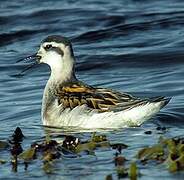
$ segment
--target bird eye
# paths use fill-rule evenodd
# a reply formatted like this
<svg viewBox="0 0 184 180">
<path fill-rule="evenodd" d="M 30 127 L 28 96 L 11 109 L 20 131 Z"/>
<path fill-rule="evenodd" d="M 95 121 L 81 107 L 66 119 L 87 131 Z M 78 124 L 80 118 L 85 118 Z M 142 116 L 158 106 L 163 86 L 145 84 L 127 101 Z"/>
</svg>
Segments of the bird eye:
<svg viewBox="0 0 184 180">
<path fill-rule="evenodd" d="M 49 50 L 53 47 L 52 46 L 51 44 L 47 44 L 44 48 L 46 49 L 44 50 Z"/>
</svg>

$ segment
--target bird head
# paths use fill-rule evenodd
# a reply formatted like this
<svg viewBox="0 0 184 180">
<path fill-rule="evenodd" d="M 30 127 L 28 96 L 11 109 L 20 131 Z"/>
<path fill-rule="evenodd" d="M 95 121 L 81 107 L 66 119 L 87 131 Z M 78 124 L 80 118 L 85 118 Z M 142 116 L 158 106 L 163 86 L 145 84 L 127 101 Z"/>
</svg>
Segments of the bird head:
<svg viewBox="0 0 184 180">
<path fill-rule="evenodd" d="M 57 35 L 51 35 L 53 36 L 49 36 L 42 41 L 38 50 L 36 54 L 33 55 L 26 58 L 24 59 L 35 59 L 38 64 L 43 63 L 44 63 L 50 66 L 51 70 L 51 76 L 55 78 L 55 79 L 60 78 L 68 80 L 67 79 L 75 78 L 74 70 L 74 66 L 75 58 L 73 52 L 72 45 L 69 39 L 65 37 Z"/>
</svg>

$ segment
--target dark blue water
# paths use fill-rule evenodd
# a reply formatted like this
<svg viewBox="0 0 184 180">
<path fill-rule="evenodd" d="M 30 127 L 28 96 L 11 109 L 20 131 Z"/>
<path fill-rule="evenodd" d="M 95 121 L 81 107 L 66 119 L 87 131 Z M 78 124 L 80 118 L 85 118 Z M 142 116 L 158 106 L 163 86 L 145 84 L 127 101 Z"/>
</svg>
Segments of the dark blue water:
<svg viewBox="0 0 184 180">
<path fill-rule="evenodd" d="M 111 132 L 104 132 L 112 142 L 118 142 L 127 143 L 130 147 L 122 153 L 131 160 L 139 148 L 147 145 L 151 145 L 156 142 L 160 134 L 155 130 L 158 124 L 167 127 L 167 131 L 164 136 L 171 136 L 184 135 L 184 79 L 184 2 L 181 0 L 156 0 L 152 1 L 142 0 L 118 0 L 114 1 L 96 0 L 82 0 L 78 1 L 70 0 L 42 0 L 44 1 L 33 0 L 27 1 L 21 0 L 1 1 L 0 2 L 0 139 L 5 139 L 12 134 L 13 130 L 19 125 L 26 137 L 24 148 L 29 147 L 30 143 L 34 141 L 39 140 L 47 133 L 42 125 L 40 114 L 42 94 L 44 87 L 49 76 L 49 69 L 46 65 L 39 66 L 29 71 L 21 78 L 14 76 L 27 66 L 23 63 L 19 64 L 14 63 L 19 59 L 35 53 L 42 39 L 49 35 L 58 34 L 69 37 L 72 42 L 77 61 L 77 74 L 78 78 L 92 85 L 107 87 L 122 91 L 128 92 L 141 97 L 147 96 L 147 97 L 160 95 L 173 97 L 171 102 L 158 115 L 142 125 L 142 127 L 122 129 Z M 104 179 L 107 174 L 113 174 L 113 178 L 116 179 L 116 173 L 113 161 L 114 151 L 110 150 L 98 150 L 95 157 L 87 155 L 76 159 L 64 159 L 57 161 L 55 166 L 56 170 L 54 174 L 48 177 L 55 179 Z M 31 164 L 26 172 L 23 167 L 19 168 L 17 173 L 12 172 L 10 162 L 5 165 L 0 165 L 0 179 L 8 178 L 19 179 L 29 178 L 30 179 L 45 179 L 47 176 L 42 169 L 38 161 Z M 184 173 L 169 174 L 164 165 L 158 166 L 151 164 L 146 168 L 141 165 L 139 167 L 142 174 L 141 179 L 183 179 Z M 3 150 L 0 154 L 0 159 L 11 159 Z M 77 135 L 85 139 L 90 136 L 90 133 L 77 133 Z M 150 135 L 145 135 L 144 130 L 151 130 L 154 132 Z M 60 133 L 69 133 L 69 130 L 60 129 Z M 56 131 L 49 129 L 54 133 Z"/>
</svg>

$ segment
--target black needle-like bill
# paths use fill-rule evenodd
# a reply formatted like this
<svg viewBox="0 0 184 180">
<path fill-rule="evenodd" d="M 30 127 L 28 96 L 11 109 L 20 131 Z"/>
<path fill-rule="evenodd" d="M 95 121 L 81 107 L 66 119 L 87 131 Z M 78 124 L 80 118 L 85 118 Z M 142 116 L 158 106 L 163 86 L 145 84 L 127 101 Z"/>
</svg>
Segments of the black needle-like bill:
<svg viewBox="0 0 184 180">
<path fill-rule="evenodd" d="M 17 61 L 15 62 L 18 63 L 24 61 L 28 61 L 28 62 L 32 60 L 37 60 L 41 57 L 36 54 L 34 54 L 32 55 L 22 59 L 20 59 Z"/>
<path fill-rule="evenodd" d="M 27 57 L 19 60 L 15 62 L 18 63 L 23 61 L 30 62 L 32 63 L 30 64 L 17 75 L 18 76 L 22 76 L 24 73 L 38 64 L 39 64 L 39 60 L 41 59 L 41 56 L 36 55 L 38 54 L 34 54 L 32 55 Z"/>
</svg>

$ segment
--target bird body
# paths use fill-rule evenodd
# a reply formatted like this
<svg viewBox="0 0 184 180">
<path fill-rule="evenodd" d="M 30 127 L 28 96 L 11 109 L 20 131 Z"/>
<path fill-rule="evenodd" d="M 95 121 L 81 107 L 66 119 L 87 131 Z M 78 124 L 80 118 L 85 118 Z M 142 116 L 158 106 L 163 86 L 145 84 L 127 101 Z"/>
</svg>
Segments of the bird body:
<svg viewBox="0 0 184 180">
<path fill-rule="evenodd" d="M 42 105 L 42 116 L 43 124 L 47 126 L 64 127 L 72 126 L 86 128 L 88 129 L 93 128 L 116 128 L 134 126 L 138 126 L 150 118 L 158 112 L 170 100 L 167 100 L 162 97 L 155 98 L 151 100 L 147 99 L 143 100 L 136 98 L 124 93 L 113 92 L 113 91 L 108 89 L 98 88 L 93 89 L 75 85 L 69 86 L 64 86 L 59 88 L 61 90 L 58 92 L 52 92 L 53 87 L 48 84 L 51 82 L 48 82 L 44 92 L 43 100 Z M 57 90 L 57 88 L 53 89 Z"/>
<path fill-rule="evenodd" d="M 85 128 L 118 128 L 130 126 L 137 126 L 149 119 L 168 103 L 170 99 L 163 97 L 148 98 L 142 99 L 138 98 L 126 93 L 121 93 L 110 89 L 94 87 L 86 84 L 78 80 L 75 75 L 75 58 L 70 41 L 64 37 L 55 35 L 57 36 L 48 36 L 41 44 L 40 48 L 36 56 L 38 63 L 45 63 L 49 65 L 51 69 L 51 74 L 44 91 L 42 103 L 42 120 L 44 125 L 58 127 L 75 126 Z"/>
</svg>

